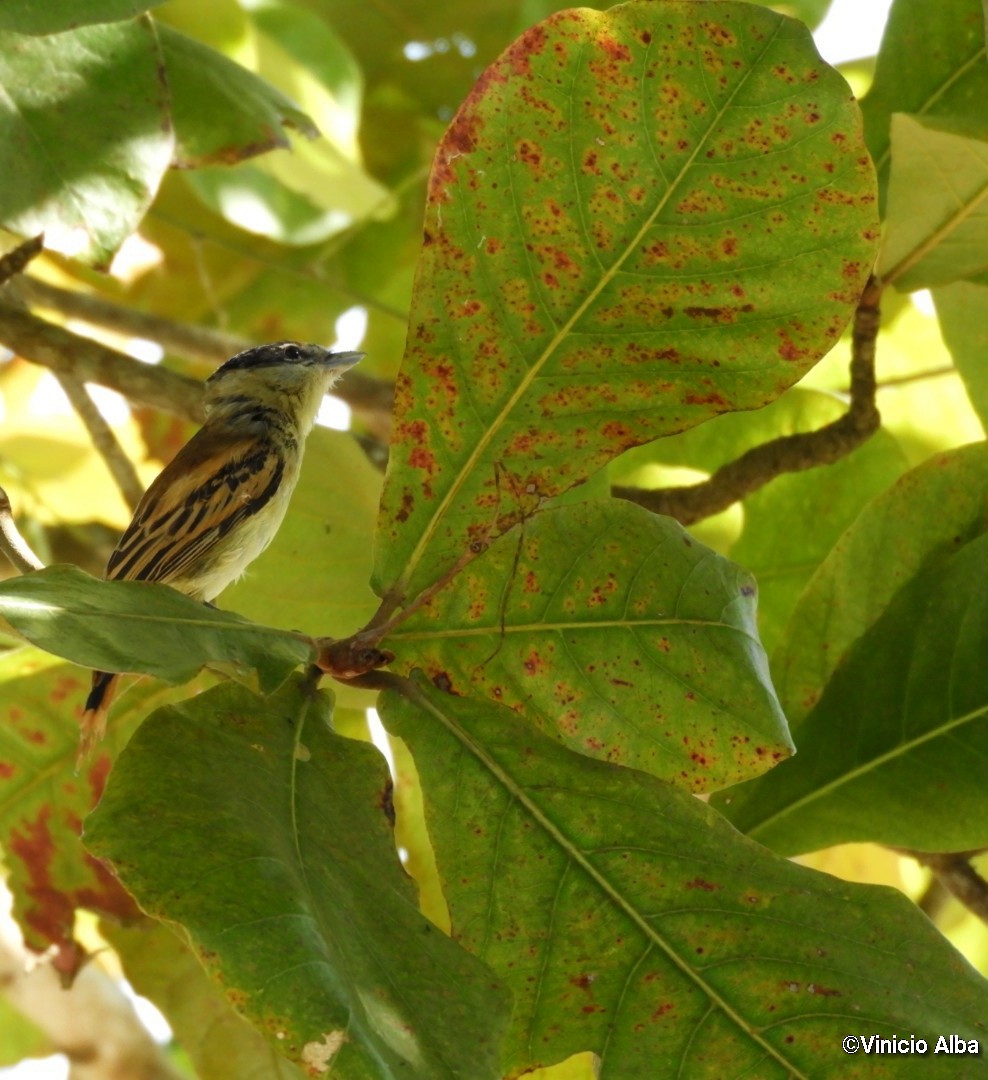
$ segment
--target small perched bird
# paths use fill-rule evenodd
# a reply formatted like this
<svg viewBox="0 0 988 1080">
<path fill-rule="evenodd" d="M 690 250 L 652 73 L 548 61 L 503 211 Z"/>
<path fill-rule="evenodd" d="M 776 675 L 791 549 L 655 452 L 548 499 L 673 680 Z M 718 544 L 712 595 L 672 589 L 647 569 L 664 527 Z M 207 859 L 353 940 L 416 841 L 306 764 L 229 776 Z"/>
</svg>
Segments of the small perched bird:
<svg viewBox="0 0 988 1080">
<path fill-rule="evenodd" d="M 362 358 L 362 352 L 332 352 L 317 345 L 287 341 L 250 348 L 225 361 L 207 380 L 205 390 L 206 422 L 155 479 L 142 498 L 129 525 L 109 558 L 104 577 L 111 580 L 140 580 L 162 582 L 195 599 L 209 603 L 269 545 L 280 526 L 299 475 L 304 446 L 324 395 L 343 373 Z M 83 718 L 82 736 L 84 748 L 101 738 L 118 675 L 95 671 Z"/>
</svg>

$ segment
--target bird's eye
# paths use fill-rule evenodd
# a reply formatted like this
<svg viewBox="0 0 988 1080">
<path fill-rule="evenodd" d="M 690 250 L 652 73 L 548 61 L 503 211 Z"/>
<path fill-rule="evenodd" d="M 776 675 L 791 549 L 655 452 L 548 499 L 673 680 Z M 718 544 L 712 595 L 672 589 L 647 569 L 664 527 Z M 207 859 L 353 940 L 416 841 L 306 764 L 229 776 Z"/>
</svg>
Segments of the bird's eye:
<svg viewBox="0 0 988 1080">
<path fill-rule="evenodd" d="M 288 345 L 284 351 L 284 356 L 290 360 L 297 360 L 301 359 L 302 354 L 300 349 L 294 345 Z"/>
</svg>

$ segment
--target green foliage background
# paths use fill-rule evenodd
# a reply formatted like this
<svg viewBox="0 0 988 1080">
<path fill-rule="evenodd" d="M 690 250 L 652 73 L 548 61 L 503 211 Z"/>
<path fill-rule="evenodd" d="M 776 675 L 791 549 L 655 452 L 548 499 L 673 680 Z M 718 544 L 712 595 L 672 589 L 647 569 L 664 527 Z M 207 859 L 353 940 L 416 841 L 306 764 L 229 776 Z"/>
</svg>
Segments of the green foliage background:
<svg viewBox="0 0 988 1080">
<path fill-rule="evenodd" d="M 407 0 L 394 12 L 329 0 L 143 4 L 127 0 L 0 1 L 0 218 L 9 246 L 44 229 L 47 251 L 29 270 L 39 280 L 139 312 L 249 340 L 332 340 L 342 313 L 366 311 L 363 372 L 396 383 L 395 414 L 357 405 L 352 430 L 368 445 L 391 443 L 386 477 L 351 435 L 317 429 L 290 515 L 276 541 L 213 613 L 160 588 L 103 585 L 63 565 L 0 584 L 9 647 L 0 664 L 0 850 L 27 944 L 78 966 L 81 910 L 95 912 L 128 978 L 166 1012 L 188 1076 L 499 1077 L 538 1071 L 548 1080 L 673 1075 L 975 1075 L 979 1059 L 846 1057 L 839 1039 L 852 1032 L 986 1040 L 985 927 L 954 904 L 927 922 L 934 895 L 912 862 L 854 841 L 924 852 L 980 851 L 985 841 L 986 457 L 985 15 L 977 0 L 895 0 L 880 56 L 847 69 L 861 108 L 809 39 L 827 4 L 641 3 L 569 13 L 544 0 L 493 0 L 479 7 Z M 45 372 L 25 349 L 1 368 L 0 480 L 43 559 L 98 572 L 127 512 L 82 424 L 44 404 Z M 848 321 L 873 266 L 883 281 L 877 434 L 841 461 L 785 475 L 689 530 L 609 495 L 610 483 L 654 488 L 701 478 L 758 444 L 832 423 L 847 404 Z M 353 635 L 370 622 L 395 659 L 384 695 L 345 682 L 317 691 L 294 670 L 315 656 L 314 638 Z M 69 662 L 152 673 L 122 696 L 102 750 L 76 771 L 76 723 L 87 674 Z M 114 426 L 147 480 L 195 428 L 136 407 Z M 0 1025 L 0 1062 L 45 1051 L 45 1038 L 15 1012 Z M 396 788 L 368 737 L 363 711 L 377 704 L 392 740 Z M 80 329 L 124 350 L 134 330 L 105 316 Z M 176 346 L 161 366 L 200 379 L 211 365 Z M 56 323 L 69 320 L 52 300 L 34 309 Z"/>
</svg>

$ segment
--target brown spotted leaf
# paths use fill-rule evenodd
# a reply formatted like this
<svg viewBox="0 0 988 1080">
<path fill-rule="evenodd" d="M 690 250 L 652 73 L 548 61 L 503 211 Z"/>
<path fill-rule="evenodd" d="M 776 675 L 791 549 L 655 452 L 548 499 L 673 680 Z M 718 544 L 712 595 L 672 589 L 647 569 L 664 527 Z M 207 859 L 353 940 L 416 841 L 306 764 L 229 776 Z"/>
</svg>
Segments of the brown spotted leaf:
<svg viewBox="0 0 988 1080">
<path fill-rule="evenodd" d="M 524 517 L 541 501 L 580 483 L 624 449 L 687 428 L 725 411 L 756 408 L 779 396 L 831 347 L 845 324 L 871 266 L 877 232 L 873 170 L 862 141 L 858 110 L 843 79 L 819 59 L 804 25 L 763 8 L 734 2 L 707 4 L 665 0 L 624 5 L 603 13 L 586 9 L 560 12 L 527 31 L 482 75 L 440 143 L 431 179 L 406 352 L 398 382 L 395 437 L 380 519 L 375 587 L 398 606 Z"/>
<path fill-rule="evenodd" d="M 0 846 L 15 902 L 15 913 L 29 946 L 41 952 L 54 945 L 60 969 L 70 974 L 82 958 L 72 936 L 77 906 L 122 918 L 136 913 L 136 906 L 110 872 L 83 850 L 80 838 L 82 821 L 101 794 L 110 768 L 110 753 L 131 732 L 136 708 L 163 693 L 160 686 L 147 681 L 127 691 L 115 713 L 107 742 L 77 770 L 78 738 L 77 718 L 89 686 L 88 672 L 27 647 L 9 653 L 0 660 Z"/>
<path fill-rule="evenodd" d="M 515 535 L 502 537 L 387 639 L 400 671 L 419 666 L 443 689 L 474 698 L 480 696 L 510 706 L 575 751 L 641 769 L 693 790 L 708 790 L 761 773 L 792 752 L 786 724 L 774 693 L 755 625 L 755 583 L 750 574 L 692 539 L 679 525 L 626 502 L 588 502 L 540 512 Z"/>
<path fill-rule="evenodd" d="M 442 693 L 426 683 L 381 696 L 381 714 L 388 728 L 407 742 L 419 767 L 429 826 L 456 939 L 491 966 L 515 994 L 515 1007 L 502 1058 L 505 1076 L 514 1077 L 585 1050 L 599 1057 L 594 1074 L 604 1080 L 686 1078 L 786 1080 L 828 1077 L 975 1077 L 983 1068 L 932 1050 L 943 1032 L 986 1043 L 987 986 L 911 901 L 893 889 L 847 883 L 780 858 L 739 834 L 703 802 L 646 774 L 576 755 L 502 708 Z M 847 1056 L 840 1040 L 850 1034 L 887 1038 L 905 1030 L 930 1041 L 920 1069 L 892 1068 L 889 1057 Z"/>
</svg>

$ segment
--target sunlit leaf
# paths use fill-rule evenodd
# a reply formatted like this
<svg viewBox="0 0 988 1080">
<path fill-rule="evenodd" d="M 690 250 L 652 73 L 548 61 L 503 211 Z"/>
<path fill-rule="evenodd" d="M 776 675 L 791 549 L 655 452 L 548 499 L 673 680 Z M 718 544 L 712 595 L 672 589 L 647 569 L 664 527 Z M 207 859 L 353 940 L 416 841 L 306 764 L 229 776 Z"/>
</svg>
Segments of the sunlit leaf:
<svg viewBox="0 0 988 1080">
<path fill-rule="evenodd" d="M 789 855 L 855 840 L 869 840 L 908 848 L 938 851 L 972 850 L 988 846 L 988 826 L 984 813 L 984 794 L 988 781 L 988 682 L 984 659 L 988 649 L 988 596 L 983 571 L 988 555 L 988 535 L 981 534 L 915 577 L 893 599 L 876 623 L 857 641 L 832 676 L 818 703 L 799 727 L 798 754 L 770 774 L 722 797 L 718 804 L 738 828 L 781 853 Z M 930 800 L 950 803 L 949 815 L 930 815 Z"/>
<path fill-rule="evenodd" d="M 177 138 L 176 163 L 184 167 L 221 163 L 232 164 L 276 147 L 289 145 L 284 128 L 293 128 L 308 137 L 315 137 L 317 130 L 312 121 L 285 96 L 268 83 L 222 54 L 167 26 L 159 24 L 157 28 L 168 76 L 173 120 Z"/>
<path fill-rule="evenodd" d="M 70 31 L 85 25 L 128 20 L 151 8 L 158 6 L 164 0 L 44 0 L 43 4 L 35 0 L 4 0 L 0 7 L 0 30 L 10 30 L 18 33 L 44 35 Z"/>
<path fill-rule="evenodd" d="M 99 581 L 73 566 L 54 566 L 0 583 L 0 613 L 20 634 L 38 646 L 81 665 L 100 670 L 148 673 L 173 684 L 186 681 L 208 663 L 233 665 L 235 669 L 255 672 L 261 690 L 268 693 L 278 687 L 293 669 L 311 659 L 312 645 L 300 636 L 253 623 L 243 617 L 196 602 L 164 584 L 133 581 Z"/>
<path fill-rule="evenodd" d="M 879 274 L 902 290 L 910 290 L 961 281 L 988 281 L 988 142 L 936 128 L 932 122 L 897 114 L 892 121 L 893 162 L 889 187 L 887 228 L 878 266 Z"/>
<path fill-rule="evenodd" d="M 819 60 L 805 27 L 765 9 L 731 3 L 707 5 L 631 3 L 602 14 L 586 9 L 561 13 L 525 33 L 481 78 L 442 140 L 433 169 L 408 344 L 399 381 L 391 462 L 382 505 L 375 587 L 398 601 L 431 583 L 467 552 L 520 521 L 537 501 L 575 486 L 627 447 L 687 428 L 721 412 L 763 406 L 795 381 L 835 342 L 853 307 L 869 269 L 876 233 L 874 178 L 861 138 L 859 118 L 843 79 Z"/>
<path fill-rule="evenodd" d="M 456 694 L 482 697 L 510 706 L 573 749 L 604 760 L 640 768 L 693 790 L 708 790 L 760 773 L 791 753 L 787 731 L 770 682 L 755 625 L 755 584 L 748 573 L 694 541 L 678 524 L 627 503 L 608 500 L 543 511 L 526 524 L 518 537 L 504 536 L 386 641 L 397 654 L 397 670 L 420 667 L 440 685 Z"/>
<path fill-rule="evenodd" d="M 743 533 L 729 551 L 731 558 L 751 572 L 758 584 L 758 628 L 763 645 L 770 654 L 782 642 L 793 610 L 812 575 L 859 513 L 905 471 L 908 463 L 896 439 L 883 429 L 845 459 L 816 469 L 783 475 L 745 500 Z"/>
<path fill-rule="evenodd" d="M 904 584 L 988 530 L 988 446 L 982 443 L 939 455 L 911 471 L 865 508 L 812 578 L 800 600 L 772 660 L 772 673 L 789 722 L 795 735 L 852 645 L 874 625 Z"/>
<path fill-rule="evenodd" d="M 960 282 L 935 289 L 934 298 L 941 331 L 966 388 L 971 402 L 984 428 L 988 432 L 988 321 L 985 316 L 988 311 L 988 289 L 983 285 Z"/>
<path fill-rule="evenodd" d="M 240 164 L 234 168 L 224 167 L 200 170 L 189 174 L 187 181 L 200 198 L 217 213 L 242 229 L 287 244 L 304 245 L 318 243 L 352 225 L 354 218 L 343 210 L 326 210 L 287 187 L 266 170 L 251 164 Z"/>
<path fill-rule="evenodd" d="M 692 797 L 645 774 L 579 756 L 520 723 L 509 710 L 445 694 L 425 685 L 409 701 L 390 691 L 381 699 L 384 720 L 409 743 L 421 771 L 429 824 L 450 905 L 454 935 L 501 974 L 515 994 L 516 1004 L 505 1063 L 510 1075 L 588 1048 L 600 1056 L 600 1076 L 723 1076 L 771 1078 L 848 1075 L 841 1037 L 854 1032 L 957 1031 L 984 1041 L 985 982 L 956 954 L 911 902 L 892 890 L 848 884 L 785 861 L 735 833 L 715 812 Z M 956 1076 L 956 1061 L 931 1054 L 922 1066 L 929 1075 Z"/>
<path fill-rule="evenodd" d="M 4 998 L 0 998 L 0 1067 L 19 1065 L 23 1058 L 48 1056 L 56 1051 L 50 1038 L 36 1025 Z"/>
<path fill-rule="evenodd" d="M 383 759 L 373 747 L 330 732 L 330 700 L 294 682 L 264 702 L 232 683 L 155 714 L 141 726 L 118 760 L 99 808 L 86 821 L 86 843 L 112 866 L 148 913 L 180 924 L 208 969 L 222 980 L 229 999 L 290 1059 L 311 1066 L 332 1062 L 342 1076 L 405 1076 L 433 1080 L 466 1076 L 496 1080 L 498 1035 L 506 1016 L 506 1000 L 491 972 L 419 915 L 412 884 L 398 862 L 388 817 L 388 778 Z"/>
<path fill-rule="evenodd" d="M 942 0 L 931 6 L 923 0 L 896 0 L 891 5 L 872 84 L 861 105 L 869 149 L 877 167 L 884 201 L 890 162 L 890 126 L 893 113 L 908 113 L 947 121 L 970 136 L 988 138 L 988 116 L 983 106 L 988 90 L 988 64 L 985 53 L 985 14 L 981 0 Z"/>
<path fill-rule="evenodd" d="M 44 232 L 47 248 L 104 266 L 125 238 L 133 232 L 150 204 L 174 149 L 158 41 L 148 17 L 135 20 L 83 27 L 48 37 L 25 36 L 0 31 L 0 143 L 4 148 L 4 181 L 0 188 L 0 224 L 26 236 Z"/>
</svg>

